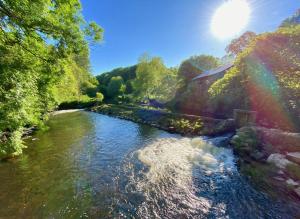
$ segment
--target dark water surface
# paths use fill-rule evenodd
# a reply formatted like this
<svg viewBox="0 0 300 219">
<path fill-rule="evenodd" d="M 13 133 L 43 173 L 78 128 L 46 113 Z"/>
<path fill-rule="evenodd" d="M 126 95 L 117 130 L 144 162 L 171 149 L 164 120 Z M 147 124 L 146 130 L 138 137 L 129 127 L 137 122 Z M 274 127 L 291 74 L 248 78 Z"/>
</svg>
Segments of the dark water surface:
<svg viewBox="0 0 300 219">
<path fill-rule="evenodd" d="M 295 218 L 295 206 L 288 206 L 269 198 L 264 194 L 252 188 L 239 174 L 237 170 L 234 157 L 230 149 L 220 148 L 208 143 L 200 138 L 190 139 L 167 133 L 154 128 L 89 112 L 76 112 L 57 115 L 51 118 L 48 124 L 51 129 L 47 131 L 36 133 L 33 137 L 26 140 L 28 147 L 19 158 L 6 162 L 0 163 L 0 218 L 239 218 Z"/>
</svg>

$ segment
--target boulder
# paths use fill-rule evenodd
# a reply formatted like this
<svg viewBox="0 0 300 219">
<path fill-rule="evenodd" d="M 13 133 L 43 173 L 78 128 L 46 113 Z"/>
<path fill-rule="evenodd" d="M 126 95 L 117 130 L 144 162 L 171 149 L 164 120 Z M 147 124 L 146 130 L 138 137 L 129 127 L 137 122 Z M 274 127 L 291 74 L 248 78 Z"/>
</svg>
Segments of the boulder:
<svg viewBox="0 0 300 219">
<path fill-rule="evenodd" d="M 245 144 L 245 139 L 251 139 L 252 139 L 253 143 L 253 147 L 254 146 L 256 141 L 256 144 L 261 146 L 261 150 L 263 150 L 270 154 L 275 153 L 299 152 L 300 152 L 300 133 L 295 133 L 285 132 L 281 130 L 273 129 L 268 129 L 263 127 L 253 126 L 247 126 L 241 128 L 237 131 L 237 135 L 244 139 L 241 139 L 241 144 Z"/>
<path fill-rule="evenodd" d="M 300 150 L 300 133 L 295 133 L 285 132 L 280 130 L 274 129 L 269 129 L 260 127 L 256 127 L 256 131 L 258 138 L 262 141 L 264 145 L 272 145 L 274 148 L 283 152 L 299 152 Z"/>
<path fill-rule="evenodd" d="M 292 164 L 292 162 L 290 162 L 290 161 L 286 159 L 285 155 L 279 154 L 272 154 L 267 158 L 267 162 L 270 163 L 274 164 L 276 166 L 281 169 L 285 169 L 287 165 Z"/>
</svg>

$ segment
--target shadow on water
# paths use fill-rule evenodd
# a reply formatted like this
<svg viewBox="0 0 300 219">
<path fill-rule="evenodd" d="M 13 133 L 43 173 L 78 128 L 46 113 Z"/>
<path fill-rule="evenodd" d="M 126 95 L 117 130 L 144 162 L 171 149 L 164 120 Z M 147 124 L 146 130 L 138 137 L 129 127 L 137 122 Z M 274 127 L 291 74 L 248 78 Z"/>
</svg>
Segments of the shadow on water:
<svg viewBox="0 0 300 219">
<path fill-rule="evenodd" d="M 77 206 L 76 199 L 80 198 L 80 194 L 73 195 L 78 186 L 86 187 L 85 183 L 84 172 L 76 172 L 77 165 L 76 156 L 84 149 L 84 144 L 82 140 L 93 128 L 93 124 L 89 115 L 82 113 L 73 113 L 67 116 L 59 115 L 51 119 L 48 124 L 49 130 L 45 132 L 39 132 L 32 138 L 27 139 L 25 143 L 29 147 L 20 158 L 4 163 L 0 163 L 0 178 L 1 182 L 0 193 L 0 206 L 7 206 L 7 208 L 0 208 L 0 216 L 6 218 L 31 218 L 32 216 L 41 217 L 63 215 L 71 208 Z M 89 197 L 87 196 L 82 199 L 79 205 L 88 207 Z"/>
<path fill-rule="evenodd" d="M 0 163 L 0 218 L 155 218 L 292 218 L 294 210 L 283 204 L 270 199 L 266 195 L 255 190 L 240 176 L 236 168 L 234 157 L 231 150 L 213 146 L 199 138 L 193 140 L 175 135 L 147 126 L 88 112 L 75 112 L 73 113 L 56 115 L 49 120 L 49 130 L 37 133 L 32 137 L 26 140 L 28 147 L 19 158 L 6 162 Z"/>
</svg>

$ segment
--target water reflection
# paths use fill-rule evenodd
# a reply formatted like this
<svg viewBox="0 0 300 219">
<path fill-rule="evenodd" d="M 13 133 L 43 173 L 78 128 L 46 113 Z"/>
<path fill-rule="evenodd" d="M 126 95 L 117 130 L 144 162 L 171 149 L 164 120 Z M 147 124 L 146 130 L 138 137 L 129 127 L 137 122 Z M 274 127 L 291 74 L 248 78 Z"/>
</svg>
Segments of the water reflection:
<svg viewBox="0 0 300 219">
<path fill-rule="evenodd" d="M 80 194 L 75 188 L 84 180 L 84 172 L 76 168 L 76 154 L 83 150 L 84 144 L 82 140 L 93 128 L 91 119 L 88 114 L 80 113 L 75 113 L 68 116 L 58 115 L 49 121 L 49 125 L 50 129 L 46 132 L 39 132 L 32 138 L 26 140 L 26 144 L 29 146 L 24 155 L 17 159 L 7 163 L 1 163 L 0 168 L 0 177 L 1 181 L 0 194 L 0 206 L 7 206 L 10 208 L 0 208 L 0 215 L 3 217 L 9 217 L 16 218 L 25 217 L 29 218 L 33 215 L 38 215 L 41 217 L 51 216 L 55 217 L 69 214 L 72 209 L 78 208 L 83 209 L 88 208 L 90 197 L 85 192 L 85 198 L 81 199 Z M 83 200 L 79 202 L 77 200 Z"/>
</svg>

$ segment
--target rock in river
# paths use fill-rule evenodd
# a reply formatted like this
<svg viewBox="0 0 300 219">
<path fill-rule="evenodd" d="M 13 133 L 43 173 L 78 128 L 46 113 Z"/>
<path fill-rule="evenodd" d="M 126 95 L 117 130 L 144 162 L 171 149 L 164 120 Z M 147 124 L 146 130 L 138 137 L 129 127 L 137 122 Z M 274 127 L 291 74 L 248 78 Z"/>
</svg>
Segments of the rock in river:
<svg viewBox="0 0 300 219">
<path fill-rule="evenodd" d="M 272 163 L 279 168 L 284 169 L 288 164 L 292 164 L 292 162 L 286 159 L 285 155 L 279 154 L 272 154 L 268 157 L 267 161 L 268 163 Z"/>
</svg>

